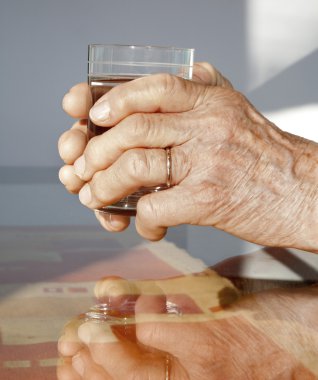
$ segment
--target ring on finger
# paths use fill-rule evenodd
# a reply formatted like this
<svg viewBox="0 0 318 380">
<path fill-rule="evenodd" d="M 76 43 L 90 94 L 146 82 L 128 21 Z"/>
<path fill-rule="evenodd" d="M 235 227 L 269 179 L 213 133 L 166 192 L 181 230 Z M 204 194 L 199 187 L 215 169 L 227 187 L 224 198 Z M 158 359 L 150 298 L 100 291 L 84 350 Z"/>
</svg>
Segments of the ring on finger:
<svg viewBox="0 0 318 380">
<path fill-rule="evenodd" d="M 166 150 L 166 162 L 167 176 L 166 185 L 169 189 L 171 187 L 172 175 L 171 155 L 171 149 L 172 148 L 168 147 L 164 150 Z"/>
</svg>

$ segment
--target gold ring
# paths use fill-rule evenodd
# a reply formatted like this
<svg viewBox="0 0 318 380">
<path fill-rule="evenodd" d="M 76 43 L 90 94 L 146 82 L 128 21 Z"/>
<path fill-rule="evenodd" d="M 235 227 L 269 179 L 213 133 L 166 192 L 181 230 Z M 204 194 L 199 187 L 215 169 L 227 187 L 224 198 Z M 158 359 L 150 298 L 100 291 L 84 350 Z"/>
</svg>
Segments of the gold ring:
<svg viewBox="0 0 318 380">
<path fill-rule="evenodd" d="M 170 380 L 171 365 L 170 356 L 169 354 L 166 354 L 165 361 L 165 380 Z"/>
<path fill-rule="evenodd" d="M 166 158 L 167 176 L 166 185 L 169 189 L 171 186 L 172 175 L 171 171 L 172 167 L 171 162 L 171 148 L 169 147 L 165 149 L 166 151 Z"/>
</svg>

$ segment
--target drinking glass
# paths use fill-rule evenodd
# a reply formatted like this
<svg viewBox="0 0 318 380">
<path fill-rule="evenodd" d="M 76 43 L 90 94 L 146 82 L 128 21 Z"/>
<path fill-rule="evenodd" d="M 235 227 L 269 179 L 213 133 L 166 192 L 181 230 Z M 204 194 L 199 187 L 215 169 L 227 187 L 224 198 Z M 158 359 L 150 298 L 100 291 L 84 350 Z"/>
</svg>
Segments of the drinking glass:
<svg viewBox="0 0 318 380">
<path fill-rule="evenodd" d="M 113 45 L 91 44 L 88 50 L 88 83 L 90 88 L 93 104 L 103 95 L 116 86 L 135 79 L 157 73 L 167 73 L 181 77 L 185 79 L 192 79 L 194 49 L 170 47 L 125 45 Z M 163 190 L 167 188 L 166 184 L 158 184 L 158 186 L 148 187 L 142 187 L 136 192 L 124 198 L 113 204 L 98 210 L 102 212 L 134 216 L 136 213 L 136 206 L 140 197 L 146 194 Z M 90 119 L 88 122 L 88 134 L 89 138 L 103 133 L 107 133 L 108 128 L 97 126 Z"/>
</svg>

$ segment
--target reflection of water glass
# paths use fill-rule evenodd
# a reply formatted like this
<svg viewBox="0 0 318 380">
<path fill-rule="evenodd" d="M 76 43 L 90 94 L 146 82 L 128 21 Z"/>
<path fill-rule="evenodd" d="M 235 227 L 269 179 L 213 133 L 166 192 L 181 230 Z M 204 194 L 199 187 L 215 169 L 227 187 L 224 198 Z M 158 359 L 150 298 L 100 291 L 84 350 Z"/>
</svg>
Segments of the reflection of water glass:
<svg viewBox="0 0 318 380">
<path fill-rule="evenodd" d="M 136 327 L 135 314 L 135 300 L 131 301 L 127 301 L 120 305 L 112 306 L 111 302 L 107 303 L 101 303 L 94 306 L 81 317 L 86 321 L 91 321 L 99 323 L 108 323 L 116 334 L 124 338 L 124 339 L 136 342 L 136 335 L 135 331 Z M 173 315 L 177 315 L 181 317 L 182 313 L 177 305 L 167 300 L 166 305 L 166 314 Z"/>
<path fill-rule="evenodd" d="M 165 362 L 165 380 L 170 380 L 171 368 L 171 355 L 167 352 L 162 351 L 142 344 L 137 340 L 136 333 L 135 306 L 135 301 L 125 301 L 122 305 L 114 307 L 112 306 L 111 302 L 107 303 L 101 303 L 94 306 L 87 312 L 80 317 L 86 322 L 107 323 L 118 338 L 135 343 L 143 350 L 153 354 L 160 355 Z M 181 316 L 182 313 L 177 305 L 167 300 L 166 305 L 166 314 L 173 315 Z"/>
<path fill-rule="evenodd" d="M 93 321 L 98 323 L 102 322 L 108 323 L 116 334 L 126 339 L 134 342 L 136 341 L 135 330 L 135 302 L 126 302 L 123 305 L 114 307 L 109 303 L 104 303 L 98 304 L 92 307 L 89 311 L 85 313 L 83 317 L 85 321 Z"/>
<path fill-rule="evenodd" d="M 89 46 L 88 61 L 88 81 L 91 91 L 92 99 L 94 103 L 104 94 L 117 85 L 140 77 L 158 73 L 169 73 L 187 79 L 192 79 L 193 58 L 194 50 L 170 47 L 142 46 L 116 45 L 98 45 L 94 44 Z M 135 215 L 137 202 L 142 195 L 162 190 L 167 186 L 163 184 L 158 184 L 158 186 L 143 188 L 119 201 L 100 210 L 105 212 L 129 215 Z M 105 132 L 107 128 L 97 126 L 89 120 L 88 126 L 89 138 Z"/>
</svg>

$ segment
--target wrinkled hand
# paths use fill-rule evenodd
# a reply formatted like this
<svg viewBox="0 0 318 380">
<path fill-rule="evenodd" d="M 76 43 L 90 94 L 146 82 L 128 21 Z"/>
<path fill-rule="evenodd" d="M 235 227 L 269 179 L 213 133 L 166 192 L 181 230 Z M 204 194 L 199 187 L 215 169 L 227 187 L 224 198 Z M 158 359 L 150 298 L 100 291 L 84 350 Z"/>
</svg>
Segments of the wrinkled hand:
<svg viewBox="0 0 318 380">
<path fill-rule="evenodd" d="M 71 192 L 79 192 L 80 201 L 89 208 L 96 209 L 113 203 L 145 186 L 152 186 L 165 183 L 167 175 L 165 147 L 171 147 L 172 161 L 172 188 L 142 197 L 137 205 L 136 227 L 141 236 L 151 240 L 159 240 L 164 236 L 168 227 L 186 223 L 190 224 L 216 227 L 246 240 L 265 245 L 294 247 L 310 250 L 318 250 L 317 234 L 318 228 L 317 204 L 318 196 L 317 184 L 318 170 L 317 145 L 303 139 L 284 133 L 258 113 L 245 97 L 232 89 L 220 74 L 209 85 L 160 74 L 142 78 L 117 86 L 99 99 L 92 108 L 87 99 L 87 87 L 82 85 L 69 93 L 64 100 L 64 107 L 72 116 L 85 117 L 90 108 L 90 117 L 95 124 L 106 127 L 114 126 L 106 133 L 93 138 L 86 144 L 85 126 L 83 122 L 78 123 L 60 139 L 60 154 L 67 164 L 60 172 L 61 180 Z M 116 231 L 124 229 L 128 224 L 128 218 L 116 216 L 103 216 L 98 214 L 99 221 L 109 230 Z M 79 104 L 75 101 L 80 96 Z"/>
<path fill-rule="evenodd" d="M 60 138 L 58 144 L 59 153 L 65 164 L 60 170 L 59 174 L 59 178 L 69 192 L 77 194 L 86 182 L 82 180 L 75 173 L 73 164 L 83 153 L 88 142 L 87 127 L 87 120 L 92 104 L 92 100 L 90 94 L 88 85 L 85 83 L 80 83 L 72 88 L 63 98 L 63 109 L 72 117 L 80 120 L 75 123 L 70 130 L 66 131 Z M 225 78 L 212 66 L 206 62 L 194 63 L 193 74 L 193 81 L 204 84 L 214 86 L 232 87 L 231 83 Z M 95 212 L 95 215 L 104 228 L 112 232 L 121 231 L 128 227 L 130 221 L 130 217 L 119 215 Z"/>
<path fill-rule="evenodd" d="M 67 325 L 59 343 L 59 350 L 66 360 L 58 370 L 58 380 L 96 379 L 101 380 L 143 379 L 161 380 L 167 378 L 171 380 L 240 380 L 309 379 L 313 380 L 318 378 L 313 374 L 318 353 L 318 329 L 316 321 L 317 309 L 317 288 L 268 291 L 244 298 L 223 310 L 216 307 L 218 296 L 220 289 L 228 288 L 235 292 L 225 279 L 218 278 L 212 271 L 193 276 L 182 277 L 170 280 L 130 282 L 120 279 L 106 279 L 96 285 L 96 295 L 103 299 L 109 299 L 117 305 L 135 297 L 136 337 L 127 337 L 114 326 L 104 323 L 86 322 L 75 320 Z M 177 306 L 179 314 L 167 314 L 167 301 Z"/>
</svg>

